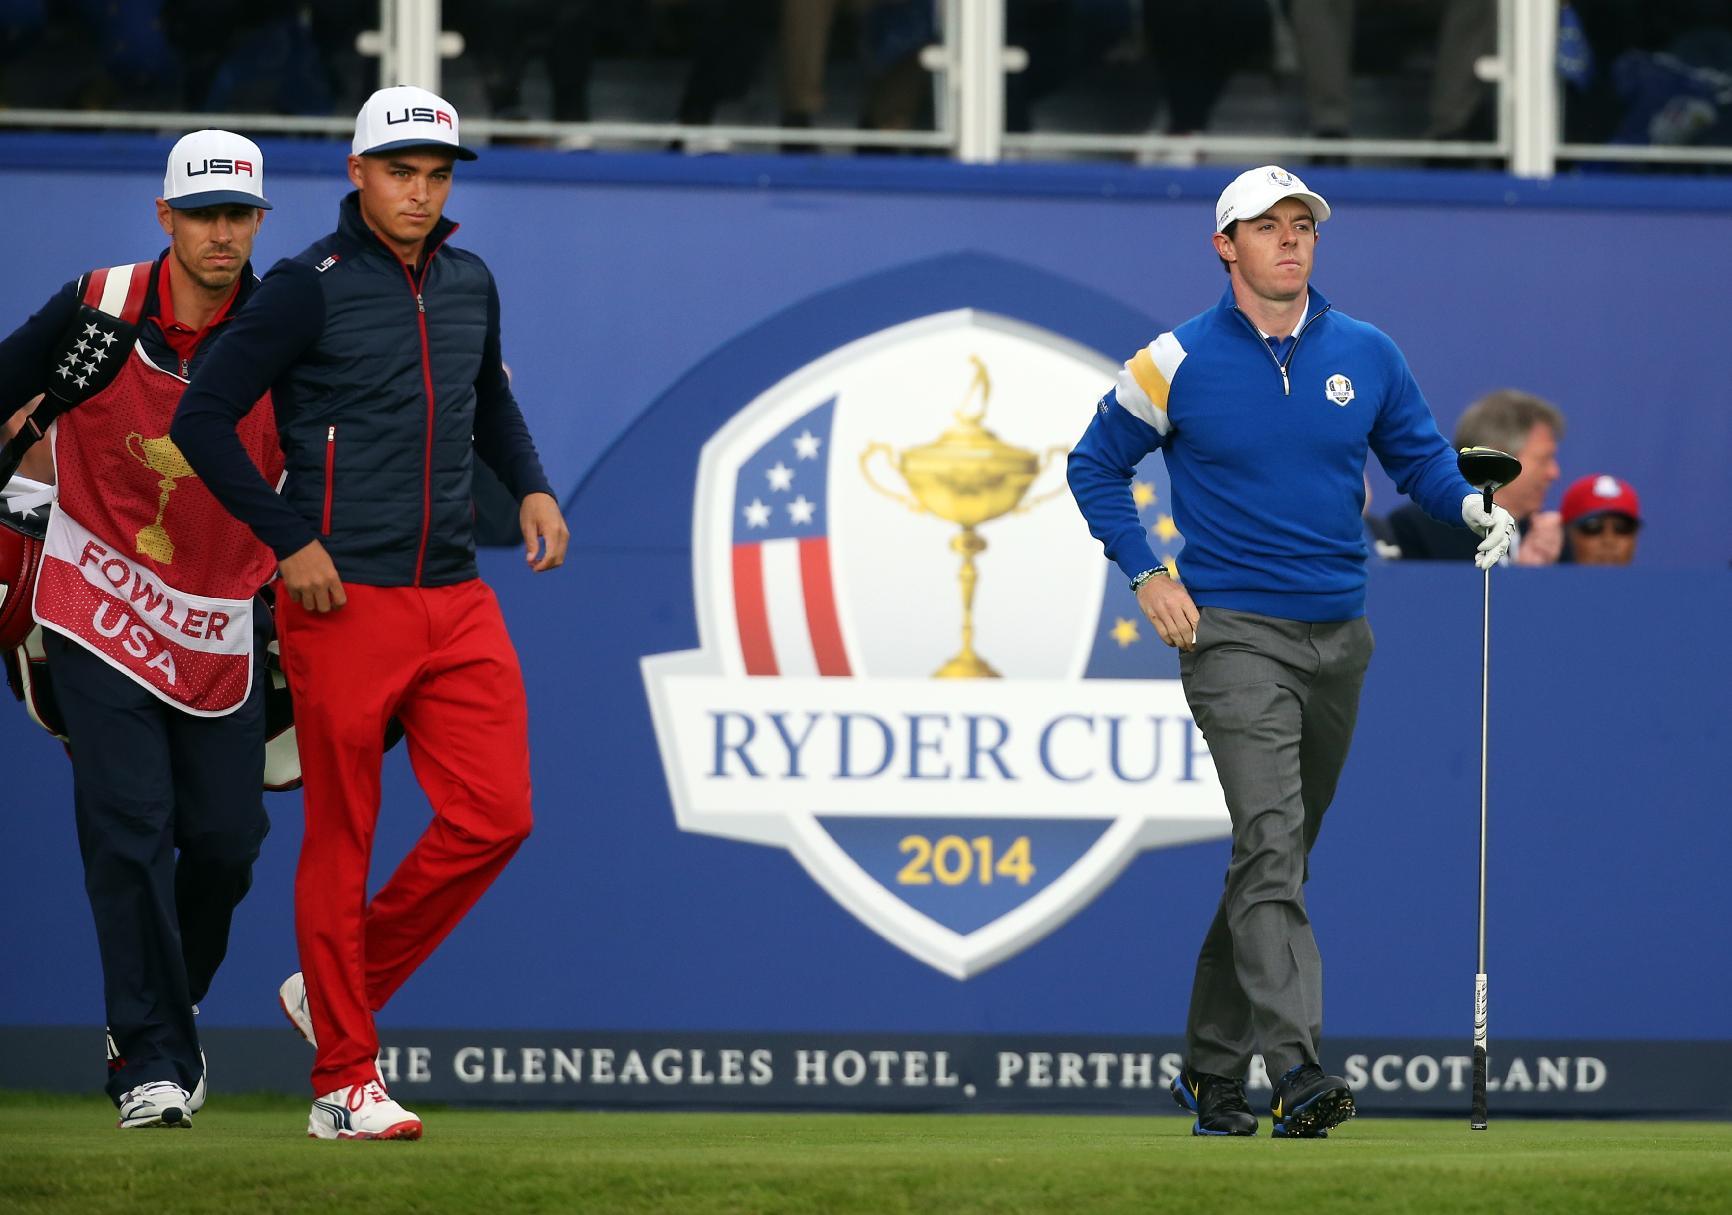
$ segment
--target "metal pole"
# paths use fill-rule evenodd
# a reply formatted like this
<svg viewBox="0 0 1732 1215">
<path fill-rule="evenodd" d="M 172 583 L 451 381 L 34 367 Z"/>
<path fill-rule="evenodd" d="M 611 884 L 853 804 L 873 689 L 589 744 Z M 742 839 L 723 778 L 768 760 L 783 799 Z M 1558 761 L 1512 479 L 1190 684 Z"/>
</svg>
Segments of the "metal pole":
<svg viewBox="0 0 1732 1215">
<path fill-rule="evenodd" d="M 356 49 L 365 55 L 377 55 L 379 62 L 378 86 L 382 88 L 403 84 L 415 85 L 436 93 L 441 89 L 441 59 L 455 57 L 463 52 L 463 41 L 459 33 L 442 31 L 441 0 L 378 0 L 379 29 L 361 31 L 356 38 Z"/>
<path fill-rule="evenodd" d="M 393 83 L 415 85 L 438 94 L 441 86 L 441 60 L 439 49 L 441 26 L 441 0 L 397 0 L 397 65 L 399 79 Z"/>
<path fill-rule="evenodd" d="M 1517 176 L 1545 179 L 1555 174 L 1559 108 L 1556 78 L 1556 55 L 1559 0 L 1504 0 L 1509 45 L 1503 48 L 1503 87 L 1511 92 L 1511 173 Z"/>
<path fill-rule="evenodd" d="M 1004 119 L 1004 0 L 961 0 L 957 7 L 957 98 L 958 160 L 969 163 L 992 163 L 1000 159 Z"/>
</svg>

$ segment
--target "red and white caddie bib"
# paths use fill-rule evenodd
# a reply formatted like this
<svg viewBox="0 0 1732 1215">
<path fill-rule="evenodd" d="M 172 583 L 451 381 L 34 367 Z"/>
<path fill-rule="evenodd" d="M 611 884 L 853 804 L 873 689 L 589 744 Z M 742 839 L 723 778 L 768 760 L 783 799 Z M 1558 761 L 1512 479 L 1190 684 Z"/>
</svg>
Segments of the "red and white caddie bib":
<svg viewBox="0 0 1732 1215">
<path fill-rule="evenodd" d="M 53 442 L 59 500 L 48 527 L 32 605 L 37 621 L 80 644 L 170 704 L 199 716 L 222 716 L 241 706 L 250 694 L 253 669 L 253 596 L 275 571 L 276 557 L 245 526 L 222 509 L 167 435 L 185 380 L 150 361 L 141 342 L 128 349 L 93 325 L 53 373 L 75 376 L 110 357 L 126 360 L 114 382 L 57 420 Z M 97 271 L 90 276 L 83 302 L 111 315 L 136 324 L 154 265 L 147 262 Z M 277 483 L 284 468 L 268 393 L 242 420 L 237 433 L 250 458 L 270 483 Z"/>
</svg>

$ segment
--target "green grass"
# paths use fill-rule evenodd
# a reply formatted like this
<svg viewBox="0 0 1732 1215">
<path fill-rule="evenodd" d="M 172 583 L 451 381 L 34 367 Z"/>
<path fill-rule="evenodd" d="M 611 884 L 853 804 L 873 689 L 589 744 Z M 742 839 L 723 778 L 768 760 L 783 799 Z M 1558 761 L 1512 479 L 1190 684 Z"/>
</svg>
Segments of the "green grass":
<svg viewBox="0 0 1732 1215">
<path fill-rule="evenodd" d="M 428 1132 L 420 1143 L 330 1143 L 304 1139 L 306 1103 L 272 1096 L 215 1099 L 190 1131 L 118 1131 L 103 1098 L 0 1094 L 0 1211 L 11 1212 L 367 1212 L 850 1212 L 1239 1212 L 1592 1213 L 1732 1211 L 1732 1125 L 1720 1123 L 1495 1122 L 1489 1132 L 1471 1133 L 1462 1121 L 1354 1119 L 1326 1141 L 1287 1141 L 1255 1140 L 1194 1140 L 1180 1117 L 686 1114 L 422 1110 Z"/>
</svg>

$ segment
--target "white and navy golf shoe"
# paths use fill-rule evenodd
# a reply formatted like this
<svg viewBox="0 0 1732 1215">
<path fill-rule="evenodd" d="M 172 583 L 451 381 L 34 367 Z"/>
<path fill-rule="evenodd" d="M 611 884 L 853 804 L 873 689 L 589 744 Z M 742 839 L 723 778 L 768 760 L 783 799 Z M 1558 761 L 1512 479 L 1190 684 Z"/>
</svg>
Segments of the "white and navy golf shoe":
<svg viewBox="0 0 1732 1215">
<path fill-rule="evenodd" d="M 190 1096 L 178 1085 L 168 1081 L 153 1081 L 138 1086 L 122 1095 L 117 1127 L 123 1129 L 156 1128 L 191 1128 Z"/>
<path fill-rule="evenodd" d="M 419 1140 L 423 1130 L 420 1118 L 391 1099 L 380 1082 L 375 1080 L 333 1091 L 314 1100 L 309 1115 L 308 1136 L 316 1139 L 357 1140 Z"/>
</svg>

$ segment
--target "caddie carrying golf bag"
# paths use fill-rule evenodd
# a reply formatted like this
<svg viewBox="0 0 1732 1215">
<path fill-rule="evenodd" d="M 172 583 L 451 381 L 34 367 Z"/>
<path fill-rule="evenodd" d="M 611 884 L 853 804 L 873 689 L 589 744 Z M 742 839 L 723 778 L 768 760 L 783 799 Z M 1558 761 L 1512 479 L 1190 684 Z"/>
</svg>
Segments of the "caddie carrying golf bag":
<svg viewBox="0 0 1732 1215">
<path fill-rule="evenodd" d="M 34 617 L 33 600 L 42 565 L 56 487 L 14 475 L 29 448 L 47 436 L 56 419 L 106 390 L 119 376 L 137 343 L 151 262 L 133 266 L 94 271 L 79 280 L 80 305 L 54 356 L 53 366 L 67 373 L 50 377 L 50 387 L 14 437 L 0 448 L 0 660 L 9 686 L 32 720 L 64 743 L 68 732 L 54 695 L 40 627 Z M 296 789 L 302 781 L 294 736 L 292 705 L 273 642 L 268 653 L 266 698 L 267 740 L 264 788 L 272 790 Z M 261 594 L 255 610 L 268 614 L 272 609 L 269 594 Z"/>
</svg>

